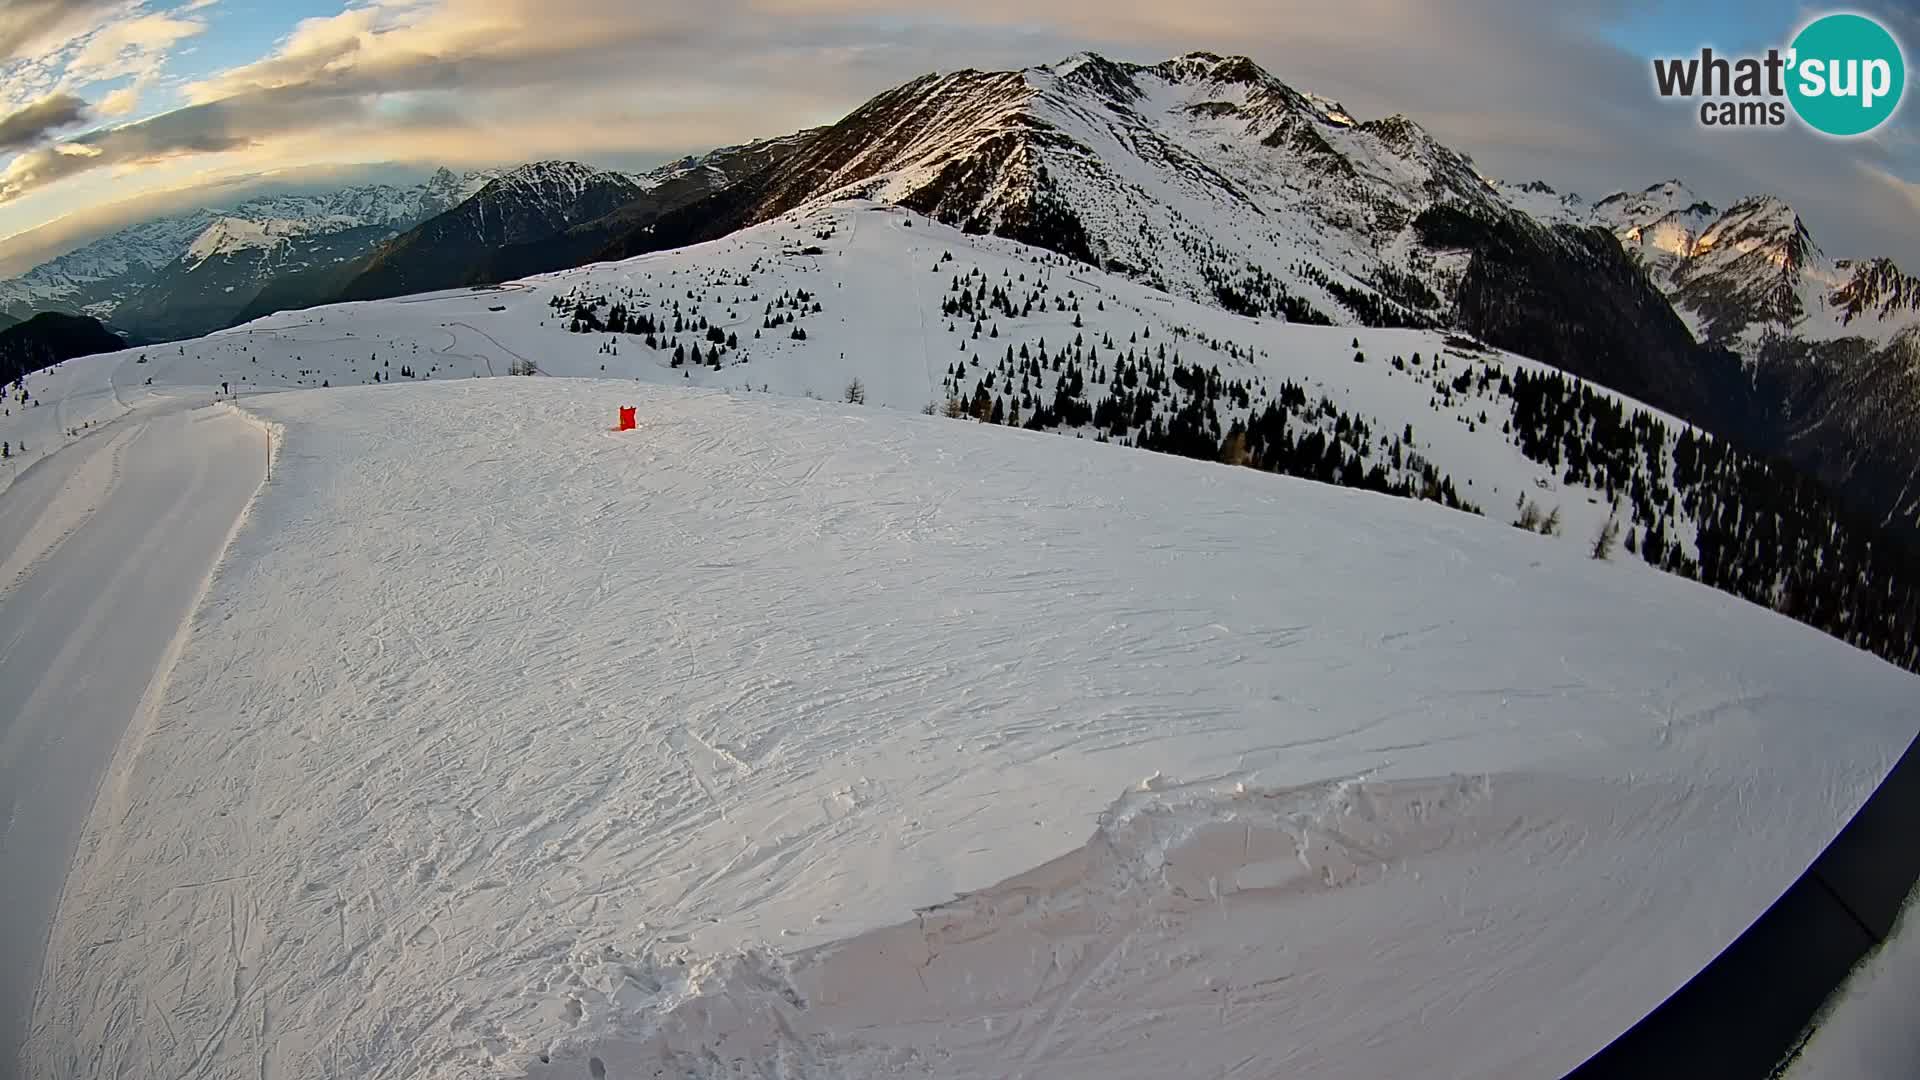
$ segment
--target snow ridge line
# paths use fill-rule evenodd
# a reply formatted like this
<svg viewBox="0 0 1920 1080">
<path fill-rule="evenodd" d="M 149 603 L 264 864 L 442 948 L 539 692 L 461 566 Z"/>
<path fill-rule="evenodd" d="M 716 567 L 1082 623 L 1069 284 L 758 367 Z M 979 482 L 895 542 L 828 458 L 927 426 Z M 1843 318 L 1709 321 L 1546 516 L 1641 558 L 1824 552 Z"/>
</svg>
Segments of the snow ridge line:
<svg viewBox="0 0 1920 1080">
<path fill-rule="evenodd" d="M 285 428 L 283 424 L 268 419 L 239 405 L 232 400 L 217 403 L 220 408 L 262 431 L 267 440 L 265 481 L 270 482 L 285 439 Z M 257 491 L 254 498 L 250 500 L 240 516 L 242 521 L 249 517 L 254 503 L 258 497 Z M 216 574 L 227 552 L 224 546 L 221 555 L 215 566 Z M 231 534 L 226 543 L 231 544 Z M 199 601 L 195 601 L 196 613 Z"/>
</svg>

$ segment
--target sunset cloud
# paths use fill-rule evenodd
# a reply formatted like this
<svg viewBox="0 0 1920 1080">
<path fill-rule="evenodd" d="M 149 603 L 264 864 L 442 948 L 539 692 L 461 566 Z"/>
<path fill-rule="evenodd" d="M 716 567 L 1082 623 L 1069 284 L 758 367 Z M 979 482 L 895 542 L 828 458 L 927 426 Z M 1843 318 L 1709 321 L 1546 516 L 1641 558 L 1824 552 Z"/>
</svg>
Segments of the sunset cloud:
<svg viewBox="0 0 1920 1080">
<path fill-rule="evenodd" d="M 86 37 L 66 66 L 65 77 L 69 82 L 94 82 L 125 76 L 147 76 L 178 42 L 206 32 L 205 20 L 155 13 L 139 15 L 111 22 Z"/>
<path fill-rule="evenodd" d="M 58 49 L 85 34 L 101 20 L 104 15 L 124 6 L 123 0 L 8 0 L 0 9 L 0 62 L 35 57 Z"/>
<path fill-rule="evenodd" d="M 41 142 L 54 131 L 80 123 L 88 117 L 86 103 L 73 95 L 54 94 L 18 110 L 0 116 L 0 151 L 11 150 Z"/>
</svg>

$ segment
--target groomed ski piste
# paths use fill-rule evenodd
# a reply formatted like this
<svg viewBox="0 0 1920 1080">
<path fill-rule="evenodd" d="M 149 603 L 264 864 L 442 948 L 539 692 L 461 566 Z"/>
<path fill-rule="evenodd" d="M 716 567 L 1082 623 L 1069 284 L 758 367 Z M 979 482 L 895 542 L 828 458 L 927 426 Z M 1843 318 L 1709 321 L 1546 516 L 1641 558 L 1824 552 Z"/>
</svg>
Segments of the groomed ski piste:
<svg viewBox="0 0 1920 1080">
<path fill-rule="evenodd" d="M 918 414 L 964 347 L 939 317 L 953 262 L 1033 276 L 1041 254 L 870 207 L 832 207 L 697 248 L 485 290 L 287 314 L 195 342 L 72 361 L 27 380 L 41 406 L 11 411 L 39 460 L 0 495 L 13 552 L 0 617 L 14 642 L 42 633 L 18 599 L 54 572 L 69 586 L 149 537 L 94 529 L 140 494 L 128 432 L 227 439 L 265 472 L 181 622 L 150 614 L 151 679 L 108 761 L 59 896 L 25 1041 L 25 1074 L 244 1077 L 1549 1076 L 1578 1064 L 1696 973 L 1805 869 L 1915 736 L 1913 677 L 1804 626 L 1628 559 L 1588 559 L 1589 493 L 1541 475 L 1489 426 L 1439 415 L 1432 386 L 1380 358 L 1448 348 L 1441 334 L 1258 324 L 1073 268 L 1081 310 L 1018 331 L 1048 340 L 1181 327 L 1241 346 L 1249 375 L 1301 380 L 1393 431 L 1404 423 L 1489 516 L 1071 437 Z M 554 295 L 661 281 L 652 308 L 753 271 L 764 302 L 805 286 L 823 307 L 712 367 L 671 367 L 659 351 L 568 330 Z M 1578 521 L 1559 538 L 1518 531 L 1499 515 L 1520 491 L 1553 492 Z M 424 376 L 361 386 L 389 360 Z M 869 388 L 859 406 L 828 398 L 856 376 Z M 637 406 L 637 430 L 609 431 L 619 405 Z M 481 378 L 530 361 L 547 376 Z"/>
</svg>

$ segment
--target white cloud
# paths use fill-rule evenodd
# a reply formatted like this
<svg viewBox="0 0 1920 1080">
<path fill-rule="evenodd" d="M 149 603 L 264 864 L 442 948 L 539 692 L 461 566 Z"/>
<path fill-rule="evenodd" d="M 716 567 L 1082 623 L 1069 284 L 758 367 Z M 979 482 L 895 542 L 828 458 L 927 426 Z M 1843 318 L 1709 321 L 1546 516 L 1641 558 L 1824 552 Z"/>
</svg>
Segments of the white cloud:
<svg viewBox="0 0 1920 1080">
<path fill-rule="evenodd" d="M 168 14 L 142 14 L 109 23 L 88 36 L 67 63 L 65 73 L 67 80 L 82 84 L 130 75 L 141 75 L 150 72 L 179 41 L 204 33 L 208 25 L 202 20 L 178 18 Z"/>
<path fill-rule="evenodd" d="M 150 84 L 146 81 L 136 81 L 134 84 L 112 91 L 100 98 L 94 109 L 99 115 L 107 117 L 118 117 L 128 115 L 137 109 L 143 92 Z"/>
<path fill-rule="evenodd" d="M 8 0 L 0 9 L 0 63 L 23 59 L 32 59 L 60 51 L 78 38 L 85 36 L 108 12 L 126 7 L 125 0 Z"/>
</svg>

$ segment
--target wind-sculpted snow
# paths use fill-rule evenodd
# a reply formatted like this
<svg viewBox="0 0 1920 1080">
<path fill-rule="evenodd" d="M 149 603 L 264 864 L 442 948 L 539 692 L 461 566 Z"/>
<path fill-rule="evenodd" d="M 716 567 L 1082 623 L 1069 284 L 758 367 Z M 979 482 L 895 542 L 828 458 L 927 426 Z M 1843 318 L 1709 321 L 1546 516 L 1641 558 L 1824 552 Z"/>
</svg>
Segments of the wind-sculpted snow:
<svg viewBox="0 0 1920 1080">
<path fill-rule="evenodd" d="M 515 378 L 259 395 L 242 403 L 279 429 L 278 460 L 199 611 L 153 716 L 121 747 L 68 882 L 29 1048 L 37 1073 L 295 1077 L 788 1076 L 1548 1075 L 1580 1059 L 1680 984 L 1777 896 L 1871 790 L 1914 733 L 1912 678 L 1860 652 L 1722 595 L 1466 514 L 1204 462 L 886 409 L 615 381 Z M 620 404 L 638 405 L 638 430 L 609 431 Z"/>
</svg>

